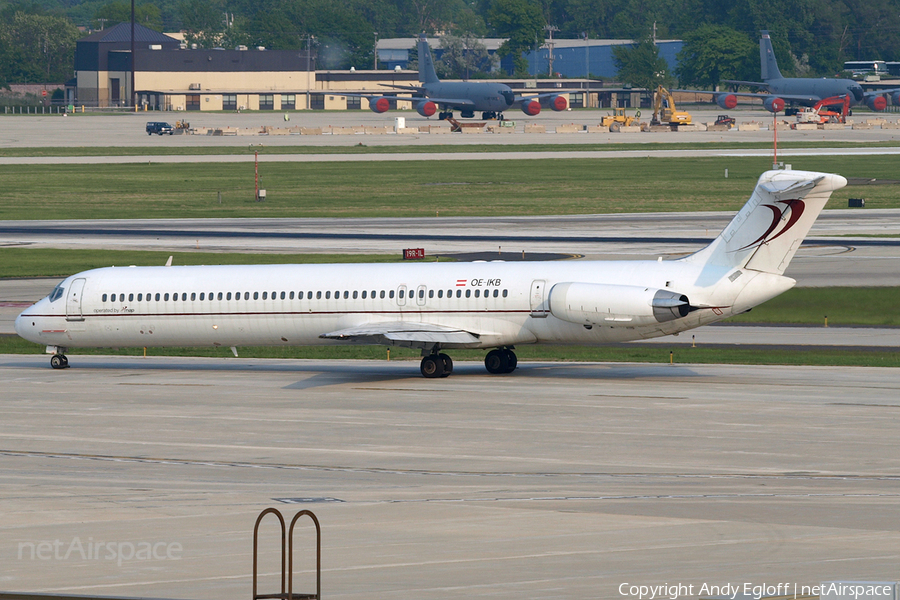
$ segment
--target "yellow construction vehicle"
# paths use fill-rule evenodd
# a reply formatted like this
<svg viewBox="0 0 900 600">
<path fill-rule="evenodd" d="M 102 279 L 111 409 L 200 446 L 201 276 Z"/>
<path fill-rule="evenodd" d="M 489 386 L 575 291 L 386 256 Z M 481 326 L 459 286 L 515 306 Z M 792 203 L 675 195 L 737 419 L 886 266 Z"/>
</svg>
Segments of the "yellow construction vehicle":
<svg viewBox="0 0 900 600">
<path fill-rule="evenodd" d="M 681 125 L 692 125 L 692 118 L 689 112 L 677 110 L 672 94 L 662 86 L 659 86 L 654 96 L 654 110 L 650 125 L 670 125 L 674 127 Z"/>
<path fill-rule="evenodd" d="M 602 117 L 600 124 L 602 127 L 617 131 L 622 126 L 630 126 L 634 124 L 641 113 L 638 111 L 635 116 L 629 116 L 625 114 L 625 108 L 621 108 L 613 107 L 613 114 Z"/>
</svg>

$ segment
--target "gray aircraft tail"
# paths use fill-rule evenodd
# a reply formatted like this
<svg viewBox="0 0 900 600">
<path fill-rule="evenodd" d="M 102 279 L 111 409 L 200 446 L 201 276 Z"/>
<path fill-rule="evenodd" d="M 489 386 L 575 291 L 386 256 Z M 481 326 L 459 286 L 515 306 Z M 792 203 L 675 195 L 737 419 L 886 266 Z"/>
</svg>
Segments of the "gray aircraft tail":
<svg viewBox="0 0 900 600">
<path fill-rule="evenodd" d="M 761 77 L 764 82 L 771 80 L 783 78 L 778 68 L 771 41 L 768 31 L 761 31 L 760 46 L 761 72 Z"/>
<path fill-rule="evenodd" d="M 419 79 L 423 84 L 436 83 L 440 81 L 437 76 L 429 46 L 423 35 L 418 42 L 418 51 Z"/>
</svg>

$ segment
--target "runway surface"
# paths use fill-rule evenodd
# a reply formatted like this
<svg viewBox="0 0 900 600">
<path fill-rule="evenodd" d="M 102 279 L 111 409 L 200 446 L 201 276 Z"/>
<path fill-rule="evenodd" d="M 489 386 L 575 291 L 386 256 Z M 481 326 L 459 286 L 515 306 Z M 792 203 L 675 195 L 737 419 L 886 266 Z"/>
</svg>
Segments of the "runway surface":
<svg viewBox="0 0 900 600">
<path fill-rule="evenodd" d="M 620 584 L 725 584 L 895 579 L 900 552 L 900 455 L 896 433 L 900 418 L 900 373 L 897 369 L 524 363 L 512 376 L 489 376 L 481 364 L 459 363 L 452 378 L 429 381 L 419 377 L 417 363 L 77 357 L 68 371 L 51 371 L 42 356 L 0 356 L 4 400 L 0 407 L 0 485 L 2 588 L 7 590 L 208 599 L 247 597 L 251 585 L 251 531 L 258 511 L 274 505 L 291 517 L 300 508 L 313 509 L 323 526 L 322 596 L 335 599 L 560 598 L 619 598 Z M 261 593 L 275 588 L 277 534 L 273 521 L 264 526 Z M 312 539 L 308 526 L 297 534 L 297 590 L 310 591 Z M 76 547 L 67 557 L 32 558 L 29 545 L 58 541 L 60 552 Z M 91 543 L 114 548 L 113 557 L 83 558 L 76 549 Z M 155 543 L 158 555 L 126 558 L 128 544 Z"/>
</svg>

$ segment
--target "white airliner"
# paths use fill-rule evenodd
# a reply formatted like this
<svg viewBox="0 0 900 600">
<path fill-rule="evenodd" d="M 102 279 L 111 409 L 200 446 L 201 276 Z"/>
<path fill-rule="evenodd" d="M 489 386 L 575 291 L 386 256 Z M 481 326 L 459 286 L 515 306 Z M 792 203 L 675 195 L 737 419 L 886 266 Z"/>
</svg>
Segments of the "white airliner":
<svg viewBox="0 0 900 600">
<path fill-rule="evenodd" d="M 599 345 L 674 334 L 745 312 L 791 288 L 796 282 L 782 274 L 832 193 L 848 183 L 841 175 L 775 169 L 762 174 L 749 201 L 710 246 L 678 260 L 636 261 L 510 262 L 306 265 L 116 267 L 90 270 L 67 277 L 46 297 L 24 311 L 14 323 L 20 337 L 46 346 L 54 368 L 67 368 L 66 349 L 85 347 L 225 346 L 259 345 L 374 344 L 418 348 L 422 350 L 421 373 L 426 377 L 443 377 L 452 373 L 453 363 L 444 350 L 459 348 L 488 348 L 484 364 L 490 373 L 511 373 L 516 367 L 515 345 L 539 343 Z"/>
</svg>

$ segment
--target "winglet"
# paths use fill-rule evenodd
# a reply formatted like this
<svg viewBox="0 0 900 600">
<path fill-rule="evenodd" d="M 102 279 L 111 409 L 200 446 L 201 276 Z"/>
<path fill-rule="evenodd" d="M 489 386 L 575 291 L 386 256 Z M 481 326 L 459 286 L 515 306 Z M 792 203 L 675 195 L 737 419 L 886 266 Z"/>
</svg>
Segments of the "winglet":
<svg viewBox="0 0 900 600">
<path fill-rule="evenodd" d="M 171 254 L 168 258 L 168 259 L 165 264 L 166 267 L 172 267 L 173 257 Z"/>
</svg>

